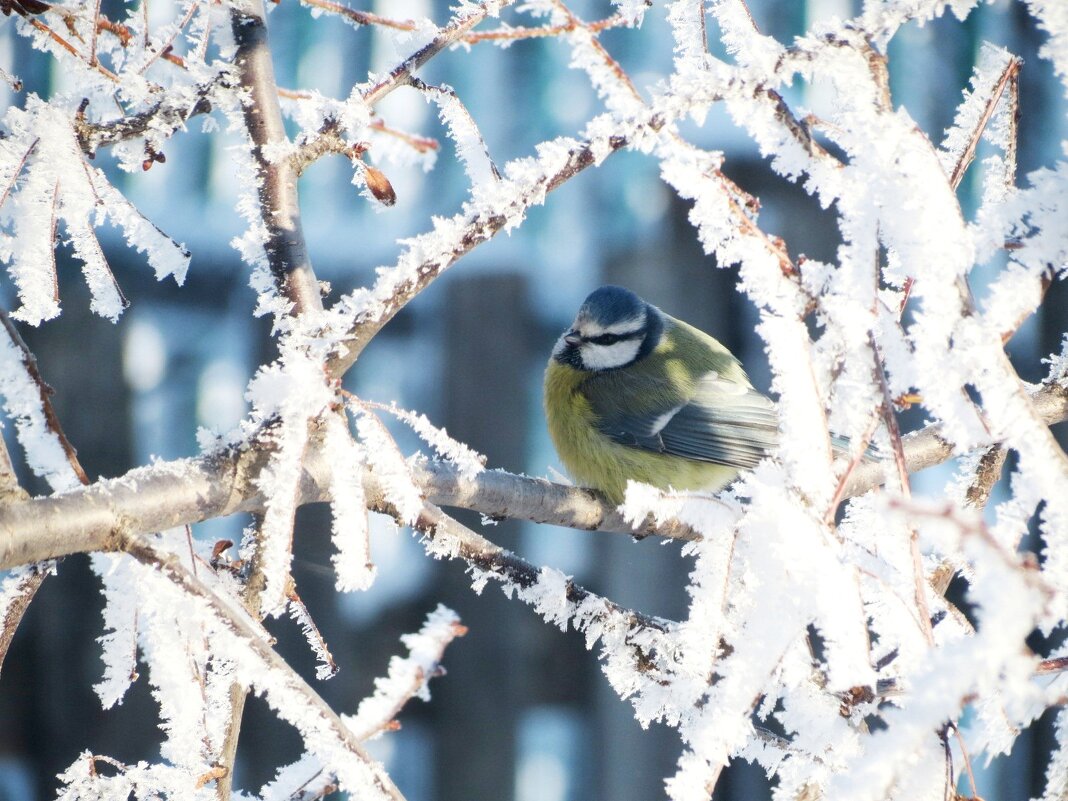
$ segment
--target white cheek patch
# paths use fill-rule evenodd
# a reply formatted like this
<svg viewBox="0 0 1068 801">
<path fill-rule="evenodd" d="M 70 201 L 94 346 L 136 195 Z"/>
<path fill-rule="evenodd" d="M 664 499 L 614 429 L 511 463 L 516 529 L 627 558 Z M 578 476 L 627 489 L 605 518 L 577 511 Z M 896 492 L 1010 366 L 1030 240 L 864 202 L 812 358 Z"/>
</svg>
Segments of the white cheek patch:
<svg viewBox="0 0 1068 801">
<path fill-rule="evenodd" d="M 583 344 L 580 351 L 583 365 L 586 369 L 595 370 L 615 369 L 630 363 L 635 359 L 641 347 L 642 342 L 640 338 L 619 341 L 610 345 L 599 345 L 591 343 Z"/>
</svg>

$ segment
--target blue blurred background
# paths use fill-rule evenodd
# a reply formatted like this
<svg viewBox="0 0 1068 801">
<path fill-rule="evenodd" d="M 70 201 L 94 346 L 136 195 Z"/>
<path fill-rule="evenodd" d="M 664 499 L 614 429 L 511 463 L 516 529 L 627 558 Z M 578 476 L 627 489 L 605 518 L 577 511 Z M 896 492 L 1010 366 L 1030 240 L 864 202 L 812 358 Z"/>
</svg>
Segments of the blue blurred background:
<svg viewBox="0 0 1068 801">
<path fill-rule="evenodd" d="M 414 701 L 401 714 L 402 728 L 372 744 L 410 801 L 641 801 L 658 798 L 681 750 L 674 732 L 662 726 L 643 731 L 608 687 L 580 635 L 562 634 L 492 587 L 476 597 L 462 564 L 433 562 L 414 537 L 376 518 L 373 547 L 379 578 L 367 593 L 338 596 L 332 588 L 328 509 L 311 505 L 298 515 L 294 576 L 342 670 L 319 690 L 339 711 L 353 712 L 400 643 L 440 601 L 457 610 L 471 632 L 448 649 L 430 704 Z M 517 230 L 480 247 L 432 285 L 375 339 L 346 381 L 360 396 L 417 410 L 488 456 L 490 466 L 541 476 L 557 466 L 540 413 L 541 373 L 553 342 L 589 291 L 605 282 L 625 284 L 669 312 L 705 328 L 741 357 L 758 388 L 768 389 L 769 375 L 752 305 L 735 288 L 736 273 L 702 254 L 682 203 L 660 179 L 656 160 L 624 151 L 564 185 Z M 90 477 L 115 476 L 149 460 L 195 455 L 197 427 L 226 432 L 245 412 L 244 387 L 255 368 L 273 356 L 268 325 L 251 317 L 255 298 L 230 240 L 243 232 L 228 141 L 194 121 L 164 149 L 167 160 L 141 175 L 122 174 L 105 151 L 97 159 L 131 200 L 194 255 L 185 287 L 153 282 L 148 266 L 111 231 L 103 233 L 106 252 L 132 306 L 116 326 L 92 315 L 78 266 L 60 248 L 62 317 L 24 332 L 55 392 L 56 409 Z M 137 681 L 121 707 L 103 713 L 91 687 L 100 677 L 101 595 L 84 558 L 68 558 L 31 605 L 0 676 L 0 801 L 53 796 L 57 774 L 86 749 L 128 762 L 156 758 L 160 735 L 146 677 Z M 348 160 L 329 156 L 310 168 L 300 183 L 306 237 L 316 272 L 339 294 L 373 281 L 375 267 L 395 262 L 399 239 L 426 231 L 430 215 L 456 213 L 469 184 L 433 108 L 412 90 L 397 90 L 378 109 L 389 125 L 437 139 L 442 145 L 433 170 L 400 148 L 368 153 L 397 189 L 397 206 L 379 213 L 354 191 Z M 1060 159 L 1066 137 L 1064 90 L 1037 52 L 1044 40 L 1020 2 L 997 1 L 980 6 L 963 24 L 952 18 L 904 28 L 889 47 L 893 97 L 937 143 L 951 121 L 982 41 L 992 41 L 1023 57 L 1020 175 Z M 425 81 L 453 85 L 476 120 L 498 167 L 554 135 L 576 135 L 600 107 L 584 73 L 567 69 L 571 53 L 564 42 L 536 39 L 501 48 L 486 43 L 440 55 L 421 73 Z M 552 565 L 625 605 L 673 618 L 685 614 L 687 561 L 673 545 L 508 521 L 484 529 L 487 536 L 539 564 Z M 344 98 L 353 84 L 396 61 L 389 34 L 313 15 L 294 0 L 283 0 L 269 16 L 279 84 Z M 838 241 L 835 217 L 774 173 L 720 108 L 684 132 L 702 146 L 727 152 L 726 173 L 762 202 L 763 229 L 785 238 L 791 252 L 833 262 Z M 251 699 L 238 753 L 237 786 L 254 791 L 300 752 L 298 735 Z M 644 90 L 671 72 L 671 37 L 659 2 L 639 30 L 607 30 L 601 39 Z M 981 773 L 982 795 L 1017 801 L 1039 795 L 1050 734 L 1048 714 L 1021 739 L 1014 754 Z M 0 85 L 0 108 L 63 88 L 65 75 L 0 20 L 0 67 L 24 79 L 24 94 Z M 761 30 L 787 42 L 818 20 L 860 12 L 854 0 L 749 0 Z M 1039 358 L 1058 348 L 1068 313 L 1064 290 L 1054 285 L 1043 310 L 1009 345 L 1022 377 L 1036 381 L 1043 373 Z M 358 7 L 396 18 L 449 19 L 445 0 L 365 0 Z M 760 769 L 732 764 L 715 797 L 760 800 L 771 793 Z M 292 621 L 271 621 L 281 652 L 314 683 L 314 659 Z M 248 519 L 234 518 L 198 526 L 197 538 L 237 540 Z M 796 84 L 786 99 L 818 110 L 829 102 L 822 88 Z M 569 4 L 587 21 L 613 13 L 606 1 Z M 978 161 L 960 190 L 966 212 L 976 207 Z M 153 0 L 149 13 L 161 22 L 174 16 L 173 0 Z M 916 481 L 936 493 L 948 472 L 925 472 Z M 0 275 L 0 303 L 15 306 L 10 280 Z M 112 20 L 127 13 L 121 1 L 104 0 Z M 407 452 L 422 447 L 408 432 L 396 431 Z M 511 11 L 504 18 L 513 24 L 536 23 Z M 711 21 L 712 51 L 724 57 Z M 46 488 L 27 475 L 26 485 L 39 494 Z M 459 513 L 464 522 L 479 528 L 478 517 Z"/>
</svg>

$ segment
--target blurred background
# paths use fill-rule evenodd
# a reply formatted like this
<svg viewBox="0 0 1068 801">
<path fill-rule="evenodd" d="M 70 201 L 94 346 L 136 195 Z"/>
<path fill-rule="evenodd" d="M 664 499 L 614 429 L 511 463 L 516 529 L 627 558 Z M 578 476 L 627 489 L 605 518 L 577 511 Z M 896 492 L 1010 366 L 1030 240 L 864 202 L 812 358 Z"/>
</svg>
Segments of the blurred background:
<svg viewBox="0 0 1068 801">
<path fill-rule="evenodd" d="M 557 631 L 492 586 L 476 597 L 462 564 L 431 561 L 411 534 L 376 518 L 373 549 L 380 575 L 370 592 L 339 596 L 332 587 L 328 509 L 312 505 L 298 514 L 295 573 L 298 588 L 342 668 L 336 678 L 316 683 L 313 657 L 291 620 L 269 621 L 280 650 L 339 711 L 351 712 L 402 647 L 398 636 L 415 630 L 439 601 L 456 610 L 471 631 L 448 648 L 429 704 L 413 700 L 400 717 L 402 728 L 372 743 L 409 801 L 642 801 L 659 797 L 681 751 L 677 736 L 665 726 L 643 731 L 608 686 L 581 636 Z M 517 230 L 477 249 L 430 287 L 377 337 L 348 377 L 348 388 L 364 397 L 420 411 L 487 456 L 490 466 L 540 476 L 558 465 L 542 421 L 540 378 L 553 343 L 588 292 L 602 283 L 623 283 L 670 313 L 708 330 L 742 358 L 757 387 L 767 391 L 769 375 L 753 307 L 735 288 L 736 274 L 703 255 L 683 205 L 660 180 L 654 159 L 621 152 L 563 186 Z M 186 286 L 154 282 L 147 266 L 114 235 L 104 241 L 109 259 L 132 306 L 116 326 L 91 314 L 79 267 L 60 249 L 62 317 L 22 333 L 36 354 L 65 428 L 91 478 L 120 475 L 136 464 L 197 454 L 197 427 L 225 432 L 246 412 L 245 382 L 273 354 L 267 323 L 250 317 L 255 296 L 230 241 L 246 228 L 234 211 L 235 185 L 226 137 L 204 134 L 195 120 L 165 148 L 167 161 L 140 175 L 121 174 L 106 150 L 96 160 L 145 214 L 194 253 Z M 67 558 L 31 604 L 0 675 L 0 801 L 51 797 L 61 772 L 85 749 L 127 762 L 157 758 L 160 738 L 150 686 L 142 676 L 119 707 L 104 713 L 91 687 L 103 674 L 96 640 L 102 633 L 100 588 L 83 558 Z M 425 231 L 431 214 L 454 215 L 467 193 L 468 181 L 432 108 L 414 91 L 398 90 L 378 109 L 389 124 L 442 143 L 433 170 L 400 148 L 368 154 L 397 188 L 397 206 L 379 213 L 355 192 L 347 159 L 323 158 L 300 181 L 306 238 L 317 273 L 339 294 L 373 281 L 375 267 L 395 262 L 399 239 Z M 982 41 L 998 43 L 1022 57 L 1020 175 L 1063 158 L 1065 91 L 1037 52 L 1045 39 L 1017 1 L 982 4 L 963 24 L 953 18 L 906 27 L 889 47 L 893 97 L 937 143 L 953 117 Z M 567 69 L 571 54 L 563 41 L 532 40 L 444 53 L 422 72 L 425 81 L 455 86 L 480 128 L 496 164 L 531 154 L 536 143 L 557 135 L 576 135 L 600 107 L 584 73 Z M 673 618 L 685 614 L 688 561 L 675 545 L 507 521 L 485 528 L 486 536 L 539 564 L 551 565 L 626 606 Z M 397 54 L 388 34 L 313 15 L 294 0 L 284 0 L 269 16 L 279 84 L 343 98 L 371 70 L 388 69 Z M 762 227 L 785 238 L 791 252 L 833 262 L 838 242 L 835 215 L 774 174 L 749 140 L 717 108 L 702 127 L 685 126 L 694 142 L 727 152 L 726 173 L 762 201 Z M 247 707 L 237 766 L 237 786 L 253 792 L 299 754 L 299 737 L 254 697 Z M 1050 724 L 1048 713 L 1022 738 L 1012 756 L 978 768 L 983 796 L 1019 801 L 1040 795 Z M 671 38 L 659 3 L 639 31 L 609 30 L 601 39 L 643 89 L 670 72 Z M 1021 376 L 1034 382 L 1068 326 L 1067 293 L 1055 284 L 1043 308 L 1009 344 Z M 65 75 L 0 20 L 0 67 L 24 79 L 22 96 L 0 85 L 0 108 L 62 89 Z M 748 0 L 761 30 L 787 42 L 819 20 L 858 13 L 854 0 Z M 356 7 L 396 18 L 448 19 L 447 0 L 364 0 Z M 732 764 L 716 793 L 718 799 L 761 799 L 771 792 L 761 770 Z M 232 518 L 194 528 L 200 540 L 238 539 L 248 519 Z M 798 83 L 787 99 L 817 110 L 828 102 L 821 89 Z M 966 213 L 976 208 L 979 160 L 960 188 Z M 588 21 L 613 13 L 607 1 L 570 3 Z M 174 15 L 173 0 L 154 0 L 149 12 L 162 23 Z M 936 493 L 951 467 L 915 478 Z M 0 275 L 0 303 L 14 307 L 11 282 Z M 105 0 L 104 9 L 114 20 L 126 14 L 121 1 Z M 408 432 L 396 432 L 407 452 L 423 447 Z M 982 277 L 1000 269 L 995 262 L 979 270 L 975 291 L 982 297 Z M 44 485 L 25 475 L 25 487 L 42 494 Z M 460 513 L 464 523 L 479 528 L 479 517 Z M 3 430 L 17 459 L 11 425 Z M 712 49 L 723 56 L 711 21 Z M 508 12 L 512 24 L 535 22 Z"/>
</svg>

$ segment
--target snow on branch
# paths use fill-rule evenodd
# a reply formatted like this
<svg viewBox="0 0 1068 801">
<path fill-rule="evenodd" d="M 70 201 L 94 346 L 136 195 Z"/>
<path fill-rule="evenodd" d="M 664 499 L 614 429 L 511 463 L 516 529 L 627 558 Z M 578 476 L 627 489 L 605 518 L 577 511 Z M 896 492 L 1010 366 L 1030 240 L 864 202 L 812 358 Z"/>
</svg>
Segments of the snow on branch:
<svg viewBox="0 0 1068 801">
<path fill-rule="evenodd" d="M 609 154 L 628 145 L 627 137 L 605 130 L 584 142 L 563 138 L 541 144 L 536 158 L 518 159 L 506 164 L 502 180 L 475 201 L 465 202 L 463 211 L 449 219 L 435 218 L 433 230 L 404 242 L 406 249 L 395 266 L 379 269 L 379 278 L 371 289 L 362 289 L 339 300 L 332 309 L 350 317 L 348 332 L 329 364 L 332 374 L 342 375 L 354 362 L 367 343 L 414 297 L 461 257 L 499 232 L 520 224 L 529 208 L 544 203 L 546 194 L 591 165 L 598 164 Z M 655 129 L 661 122 L 656 117 L 643 121 L 646 128 Z"/>
<path fill-rule="evenodd" d="M 12 503 L 0 508 L 0 570 L 68 554 L 119 549 L 114 530 L 124 521 L 132 533 L 156 531 L 242 511 L 264 511 L 264 499 L 254 479 L 267 457 L 258 451 L 226 448 L 197 458 L 158 463 L 60 495 Z M 637 530 L 595 491 L 494 470 L 466 479 L 447 463 L 428 463 L 409 467 L 420 493 L 434 504 L 471 509 L 495 518 L 509 516 L 589 531 L 624 532 L 633 535 L 657 534 L 686 541 L 698 538 L 688 525 L 675 522 L 671 515 L 644 520 Z M 936 424 L 902 437 L 909 472 L 943 463 L 954 455 L 954 448 Z M 297 503 L 330 501 L 328 473 L 319 448 L 308 448 Z M 1068 420 L 1068 389 L 1055 383 L 1040 388 L 1032 400 L 1039 414 L 1050 424 Z M 878 462 L 862 462 L 853 472 L 843 497 L 854 497 L 884 484 L 886 467 Z M 365 493 L 382 493 L 380 485 L 365 483 Z"/>
<path fill-rule="evenodd" d="M 445 649 L 454 638 L 466 635 L 467 630 L 455 612 L 440 604 L 428 616 L 422 628 L 416 633 L 402 636 L 401 640 L 409 652 L 407 657 L 393 656 L 390 661 L 386 677 L 376 679 L 374 694 L 364 699 L 354 715 L 345 719 L 348 726 L 364 741 L 375 738 L 393 726 L 398 712 L 415 696 L 426 702 L 430 700 L 429 680 L 440 674 L 440 665 Z"/>
<path fill-rule="evenodd" d="M 855 19 L 821 21 L 787 46 L 762 33 L 745 0 L 675 1 L 665 8 L 674 48 L 671 73 L 655 87 L 639 86 L 601 38 L 603 30 L 638 24 L 649 2 L 618 0 L 614 16 L 584 23 L 563 0 L 536 0 L 520 7 L 547 24 L 477 33 L 473 27 L 512 4 L 507 0 L 460 3 L 448 25 L 389 19 L 323 0 L 305 2 L 356 24 L 379 26 L 406 57 L 339 100 L 277 88 L 262 0 L 223 4 L 185 0 L 162 26 L 133 10 L 117 22 L 93 2 L 75 10 L 24 0 L 4 7 L 27 16 L 17 28 L 69 69 L 77 91 L 8 111 L 0 151 L 0 249 L 22 302 L 18 316 L 36 325 L 60 312 L 54 246 L 63 235 L 82 264 L 95 311 L 114 320 L 126 305 L 94 232 L 109 217 L 157 271 L 182 281 L 190 255 L 141 216 L 85 158 L 110 145 L 128 170 L 163 161 L 162 145 L 193 116 L 220 109 L 240 138 L 232 159 L 244 180 L 239 208 L 249 227 L 234 243 L 251 269 L 260 313 L 273 313 L 279 356 L 249 383 L 252 412 L 224 445 L 193 459 L 158 463 L 78 489 L 40 380 L 16 336 L 0 342 L 0 386 L 31 465 L 65 493 L 33 500 L 0 486 L 0 567 L 18 567 L 71 553 L 91 552 L 106 595 L 102 702 L 117 704 L 142 664 L 161 708 L 162 765 L 125 765 L 87 753 L 64 774 L 68 796 L 132 793 L 228 797 L 244 693 L 250 686 L 300 731 L 307 755 L 261 792 L 266 799 L 336 786 L 360 797 L 401 797 L 360 745 L 424 686 L 458 624 L 446 609 L 435 612 L 354 719 L 341 719 L 271 650 L 257 617 L 289 606 L 329 673 L 334 661 L 295 593 L 289 573 L 295 511 L 304 502 L 331 501 L 338 589 L 365 589 L 374 579 L 366 510 L 387 513 L 417 530 L 431 556 L 463 559 L 478 592 L 491 580 L 561 629 L 574 626 L 599 650 L 609 682 L 645 725 L 659 719 L 678 729 L 686 750 L 666 788 L 674 801 L 706 801 L 730 759 L 759 762 L 783 798 L 913 799 L 948 795 L 956 778 L 946 760 L 951 726 L 962 754 L 1007 752 L 1021 729 L 1063 696 L 1035 679 L 1064 669 L 1063 653 L 1043 657 L 1025 647 L 1033 630 L 1056 630 L 1068 614 L 1068 460 L 1047 426 L 1068 416 L 1062 353 L 1039 388 L 1023 384 L 1005 353 L 1004 342 L 1042 302 L 1046 285 L 1065 276 L 1068 167 L 1056 163 L 1015 185 L 1020 59 L 985 46 L 941 150 L 890 93 L 887 45 L 903 24 L 970 12 L 978 0 L 898 0 L 868 4 Z M 471 249 L 516 226 L 558 186 L 624 147 L 655 160 L 665 182 L 687 203 L 698 240 L 720 265 L 739 264 L 740 288 L 754 303 L 771 365 L 784 447 L 715 498 L 631 486 L 620 510 L 592 491 L 496 472 L 419 415 L 385 407 L 429 442 L 444 460 L 405 459 L 372 404 L 340 391 L 340 377 L 395 314 Z M 383 173 L 361 162 L 369 132 L 391 130 L 373 109 L 389 92 L 413 86 L 435 101 L 473 185 L 460 211 L 401 244 L 396 262 L 326 312 L 304 240 L 297 185 L 302 170 L 325 153 L 344 153 L 376 199 L 389 206 L 395 194 Z M 425 84 L 415 73 L 447 47 L 557 36 L 606 108 L 575 137 L 559 137 L 496 170 L 476 125 L 454 91 Z M 592 593 L 552 567 L 537 567 L 451 519 L 441 505 L 594 529 L 681 539 L 691 564 L 688 611 L 679 622 L 660 620 Z M 810 193 L 837 223 L 842 241 L 831 264 L 802 259 L 759 221 L 759 201 L 727 176 L 726 155 L 695 145 L 685 133 L 719 102 L 776 173 Z M 215 571 L 175 527 L 237 511 L 262 513 L 247 542 L 245 572 Z M 26 567 L 0 584 L 0 657 L 41 575 Z M 933 505 L 911 495 L 910 473 L 951 458 L 962 460 L 949 500 Z M 1029 9 L 1050 36 L 1042 52 L 1064 78 L 1066 17 L 1048 3 L 1031 0 Z M 969 221 L 957 191 L 984 137 L 996 153 L 983 161 L 983 204 Z M 824 120 L 787 101 L 798 82 L 823 85 L 833 101 Z M 1011 254 L 978 304 L 968 286 L 977 267 L 1005 248 Z M 903 436 L 896 412 L 904 404 L 920 404 L 932 422 Z M 1044 548 L 1038 568 L 1019 553 L 1020 542 L 1034 529 Z M 945 598 L 948 580 L 960 573 L 970 618 Z M 1058 753 L 1050 767 L 1048 796 L 1060 791 L 1068 758 Z M 725 60 L 707 52 L 710 19 L 729 53 Z M 300 133 L 291 142 L 283 123 L 282 95 Z M 1015 455 L 1004 493 L 994 491 L 1010 450 Z M 872 440 L 893 462 L 869 454 Z M 990 502 L 991 524 L 976 514 Z"/>
</svg>

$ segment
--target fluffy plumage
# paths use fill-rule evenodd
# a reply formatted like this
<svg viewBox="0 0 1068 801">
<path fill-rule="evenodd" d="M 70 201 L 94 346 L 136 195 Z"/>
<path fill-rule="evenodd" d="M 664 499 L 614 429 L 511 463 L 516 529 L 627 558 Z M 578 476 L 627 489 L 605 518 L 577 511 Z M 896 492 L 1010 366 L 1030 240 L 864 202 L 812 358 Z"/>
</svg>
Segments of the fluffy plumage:
<svg viewBox="0 0 1068 801">
<path fill-rule="evenodd" d="M 550 433 L 561 460 L 577 482 L 602 490 L 615 504 L 622 501 L 628 479 L 664 488 L 717 490 L 733 479 L 741 468 L 752 468 L 777 445 L 777 417 L 773 403 L 754 389 L 737 359 L 718 341 L 686 323 L 672 318 L 626 289 L 606 285 L 588 296 L 571 327 L 557 342 L 545 374 L 545 408 Z"/>
</svg>

